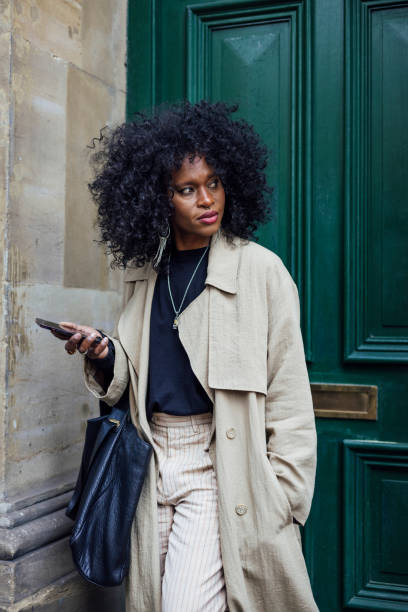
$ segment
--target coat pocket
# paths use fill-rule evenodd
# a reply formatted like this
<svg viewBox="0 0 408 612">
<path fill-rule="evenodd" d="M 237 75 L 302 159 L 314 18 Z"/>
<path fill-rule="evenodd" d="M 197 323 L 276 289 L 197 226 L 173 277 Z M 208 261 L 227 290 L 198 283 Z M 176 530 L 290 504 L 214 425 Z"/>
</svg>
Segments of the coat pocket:
<svg viewBox="0 0 408 612">
<path fill-rule="evenodd" d="M 266 454 L 262 454 L 265 465 L 266 471 L 269 476 L 269 481 L 271 484 L 271 489 L 273 492 L 274 496 L 278 497 L 280 501 L 280 506 L 283 511 L 288 522 L 293 522 L 292 512 L 290 504 L 287 496 Z"/>
</svg>

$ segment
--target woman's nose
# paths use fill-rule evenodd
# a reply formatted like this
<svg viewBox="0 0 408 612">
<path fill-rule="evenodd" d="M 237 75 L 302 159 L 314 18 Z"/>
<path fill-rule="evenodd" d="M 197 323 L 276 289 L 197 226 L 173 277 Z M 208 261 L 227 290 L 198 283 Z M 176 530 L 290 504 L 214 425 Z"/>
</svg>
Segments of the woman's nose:
<svg viewBox="0 0 408 612">
<path fill-rule="evenodd" d="M 205 187 L 203 187 L 198 190 L 198 205 L 204 205 L 208 206 L 212 205 L 214 201 L 211 192 Z"/>
</svg>

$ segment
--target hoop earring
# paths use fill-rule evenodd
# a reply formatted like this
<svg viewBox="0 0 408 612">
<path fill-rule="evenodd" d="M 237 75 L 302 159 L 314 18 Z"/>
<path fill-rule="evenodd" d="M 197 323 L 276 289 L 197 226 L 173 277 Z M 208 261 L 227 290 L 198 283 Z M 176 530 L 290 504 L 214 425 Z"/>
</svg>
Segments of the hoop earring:
<svg viewBox="0 0 408 612">
<path fill-rule="evenodd" d="M 166 247 L 167 241 L 170 236 L 170 226 L 167 219 L 167 224 L 166 231 L 165 235 L 163 235 L 159 234 L 159 245 L 156 253 L 152 261 L 153 267 L 155 270 L 158 267 L 162 257 L 164 251 Z"/>
</svg>

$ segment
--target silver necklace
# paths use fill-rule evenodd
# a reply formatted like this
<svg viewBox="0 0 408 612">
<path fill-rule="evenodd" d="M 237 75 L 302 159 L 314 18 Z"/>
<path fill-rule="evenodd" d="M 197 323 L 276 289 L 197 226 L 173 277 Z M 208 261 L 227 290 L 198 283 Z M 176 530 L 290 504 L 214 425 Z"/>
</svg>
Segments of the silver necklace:
<svg viewBox="0 0 408 612">
<path fill-rule="evenodd" d="M 173 298 L 170 285 L 170 270 L 167 276 L 168 288 L 171 301 L 175 316 L 173 321 L 172 328 L 177 330 L 179 322 L 179 318 L 182 307 L 190 286 L 195 275 L 209 247 L 208 244 L 199 260 L 190 279 L 185 291 L 179 307 L 180 308 L 176 309 Z M 170 265 L 170 255 L 169 257 L 169 267 Z"/>
</svg>

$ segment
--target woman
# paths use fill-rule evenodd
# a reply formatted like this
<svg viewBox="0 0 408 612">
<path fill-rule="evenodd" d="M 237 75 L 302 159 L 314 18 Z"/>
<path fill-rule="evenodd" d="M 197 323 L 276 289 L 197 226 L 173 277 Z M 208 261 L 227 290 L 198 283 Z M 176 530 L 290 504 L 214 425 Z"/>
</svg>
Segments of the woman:
<svg viewBox="0 0 408 612">
<path fill-rule="evenodd" d="M 230 116 L 235 108 L 204 102 L 194 105 L 187 103 L 160 110 L 151 119 L 141 115 L 102 138 L 101 150 L 95 154 L 96 176 L 90 188 L 97 205 L 102 239 L 118 264 L 125 268 L 125 305 L 114 334 L 95 345 L 96 329 L 71 323 L 62 325 L 88 334 L 84 341 L 78 332 L 66 344 L 66 351 L 85 353 L 85 379 L 90 392 L 110 405 L 115 404 L 129 385 L 133 423 L 155 451 L 138 506 L 131 535 L 131 565 L 126 587 L 128 612 L 180 611 L 310 612 L 316 609 L 302 553 L 298 524 L 305 524 L 313 495 L 316 458 L 316 437 L 313 409 L 300 329 L 298 292 L 279 256 L 249 240 L 267 217 L 266 154 L 251 126 Z"/>
</svg>

